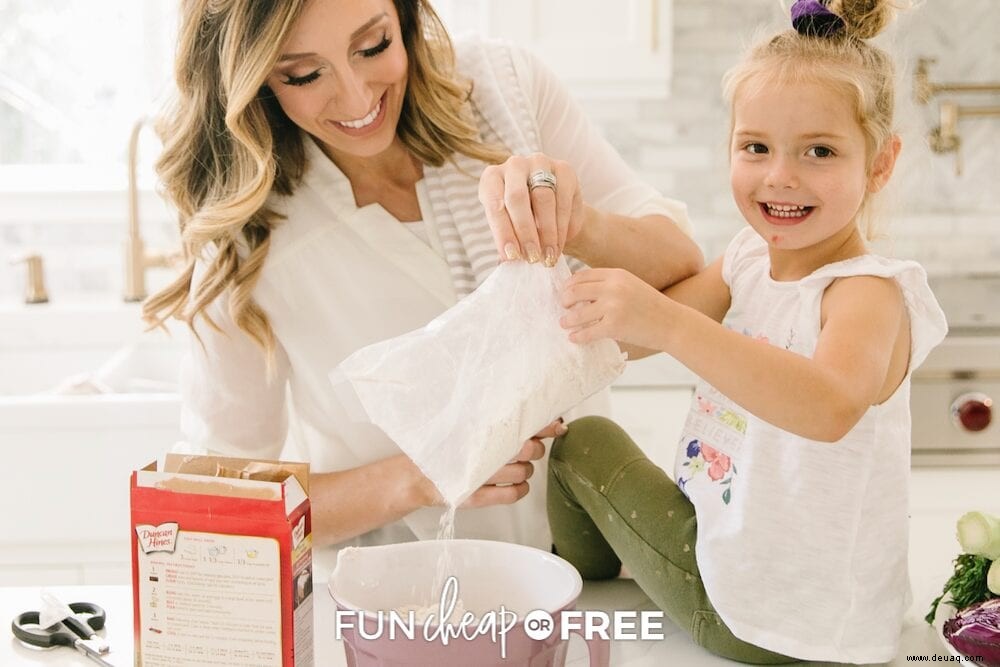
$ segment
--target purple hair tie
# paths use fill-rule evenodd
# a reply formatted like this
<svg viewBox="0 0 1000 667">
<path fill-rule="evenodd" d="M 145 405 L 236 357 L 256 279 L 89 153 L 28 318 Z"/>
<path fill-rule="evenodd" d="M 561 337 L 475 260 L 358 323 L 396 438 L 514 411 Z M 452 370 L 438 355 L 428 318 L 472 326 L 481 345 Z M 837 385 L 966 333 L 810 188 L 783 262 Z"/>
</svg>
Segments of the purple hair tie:
<svg viewBox="0 0 1000 667">
<path fill-rule="evenodd" d="M 800 35 L 829 37 L 842 32 L 845 27 L 843 19 L 828 9 L 825 0 L 797 0 L 791 8 L 792 25 Z"/>
</svg>

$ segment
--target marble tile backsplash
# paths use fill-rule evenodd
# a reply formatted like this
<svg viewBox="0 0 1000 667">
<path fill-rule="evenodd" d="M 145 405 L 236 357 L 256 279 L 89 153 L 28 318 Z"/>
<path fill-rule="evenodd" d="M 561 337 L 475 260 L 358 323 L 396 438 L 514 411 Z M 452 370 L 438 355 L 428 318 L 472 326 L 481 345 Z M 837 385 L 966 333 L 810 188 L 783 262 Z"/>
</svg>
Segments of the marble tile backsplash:
<svg viewBox="0 0 1000 667">
<path fill-rule="evenodd" d="M 938 100 L 946 99 L 970 106 L 1000 105 L 1000 94 L 940 95 L 925 106 L 912 101 L 912 71 L 919 56 L 938 58 L 931 70 L 931 81 L 1000 81 L 1000 3 L 995 0 L 918 0 L 914 8 L 904 13 L 880 43 L 895 52 L 899 66 L 899 122 L 905 146 L 891 194 L 890 239 L 878 243 L 878 250 L 922 261 L 931 273 L 1000 271 L 1000 118 L 971 118 L 960 121 L 962 175 L 955 174 L 956 154 L 938 155 L 928 149 L 926 134 L 936 123 Z M 729 194 L 726 140 L 729 119 L 720 92 L 721 75 L 736 62 L 743 49 L 762 29 L 766 35 L 785 26 L 781 0 L 673 0 L 675 32 L 674 75 L 668 100 L 582 100 L 589 114 L 635 170 L 665 194 L 687 201 L 697 240 L 710 258 L 718 254 L 742 223 Z M 113 195 L 120 200 L 120 215 L 100 217 L 76 215 L 71 205 L 52 208 L 52 215 L 20 215 L 5 203 L 0 211 L 0 261 L 24 251 L 40 252 L 45 259 L 47 281 L 52 301 L 113 295 L 120 293 L 126 204 L 124 195 Z M 150 193 L 143 200 L 143 232 L 149 241 L 169 242 L 174 234 L 169 211 Z M 0 262 L 0 302 L 18 299 L 24 287 L 24 268 Z M 151 284 L 163 283 L 169 275 L 152 275 Z"/>
</svg>

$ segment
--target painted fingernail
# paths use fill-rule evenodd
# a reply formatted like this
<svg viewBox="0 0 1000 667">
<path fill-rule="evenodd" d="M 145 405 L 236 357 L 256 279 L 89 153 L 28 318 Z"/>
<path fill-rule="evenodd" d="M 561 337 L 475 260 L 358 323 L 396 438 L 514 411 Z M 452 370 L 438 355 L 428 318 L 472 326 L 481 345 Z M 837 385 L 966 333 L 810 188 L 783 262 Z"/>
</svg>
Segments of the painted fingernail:
<svg viewBox="0 0 1000 667">
<path fill-rule="evenodd" d="M 541 260 L 541 256 L 539 247 L 536 244 L 532 243 L 528 244 L 526 248 L 528 260 L 531 263 L 536 263 Z"/>
<path fill-rule="evenodd" d="M 508 260 L 517 260 L 521 259 L 521 255 L 516 244 L 509 242 L 504 247 L 504 252 Z"/>
<path fill-rule="evenodd" d="M 550 246 L 545 248 L 545 257 L 544 262 L 545 266 L 550 267 L 550 268 L 555 266 L 558 256 L 556 252 L 555 248 Z"/>
<path fill-rule="evenodd" d="M 559 423 L 555 427 L 555 432 L 558 437 L 564 435 L 568 432 L 568 428 L 565 424 Z"/>
</svg>

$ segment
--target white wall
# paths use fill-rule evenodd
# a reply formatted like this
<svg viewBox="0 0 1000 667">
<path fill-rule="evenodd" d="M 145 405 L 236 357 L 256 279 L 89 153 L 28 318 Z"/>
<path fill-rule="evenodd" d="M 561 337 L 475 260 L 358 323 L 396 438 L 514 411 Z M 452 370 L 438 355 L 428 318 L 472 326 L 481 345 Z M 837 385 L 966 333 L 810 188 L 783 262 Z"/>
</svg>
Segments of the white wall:
<svg viewBox="0 0 1000 667">
<path fill-rule="evenodd" d="M 905 146 L 895 180 L 892 202 L 896 218 L 889 228 L 896 255 L 918 258 L 934 273 L 1000 270 L 1000 117 L 961 120 L 963 176 L 955 176 L 955 155 L 934 155 L 926 145 L 926 133 L 936 123 L 937 99 L 950 99 L 966 105 L 1000 105 L 1000 94 L 943 95 L 924 107 L 913 103 L 911 71 L 919 56 L 937 57 L 938 63 L 932 66 L 932 82 L 1000 81 L 1000 4 L 994 0 L 918 0 L 917 7 L 902 14 L 892 30 L 878 42 L 896 54 L 899 71 L 898 114 Z M 697 237 L 710 257 L 718 254 L 741 222 L 729 195 L 726 141 L 729 121 L 720 92 L 720 79 L 761 29 L 766 36 L 788 26 L 778 0 L 674 0 L 674 73 L 671 99 L 661 102 L 585 103 L 627 160 L 664 192 L 688 202 Z"/>
<path fill-rule="evenodd" d="M 1000 3 L 995 0 L 926 0 L 902 16 L 888 42 L 900 56 L 900 113 L 906 145 L 897 180 L 898 216 L 890 229 L 895 241 L 880 250 L 921 260 L 932 273 L 997 270 L 1000 266 L 1000 188 L 996 186 L 1000 165 L 1000 117 L 961 121 L 963 176 L 954 175 L 955 155 L 935 155 L 927 149 L 924 138 L 934 122 L 937 102 L 919 108 L 910 101 L 912 87 L 909 72 L 917 56 L 937 57 L 931 79 L 938 81 L 1000 81 Z M 688 201 L 698 240 L 710 258 L 718 254 L 741 223 L 729 196 L 725 142 L 728 121 L 719 90 L 720 76 L 735 60 L 758 26 L 784 27 L 784 14 L 776 0 L 674 0 L 675 47 L 672 97 L 664 101 L 619 100 L 614 102 L 585 101 L 585 106 L 615 146 L 638 171 L 666 194 Z M 0 260 L 28 248 L 44 254 L 49 288 L 53 301 L 121 291 L 121 240 L 124 234 L 126 205 L 123 193 L 48 197 L 40 215 L 37 197 L 12 199 L 0 182 Z M 150 193 L 144 201 L 144 233 L 150 238 L 169 238 L 170 216 Z M 23 288 L 23 268 L 0 263 L 0 301 L 18 298 Z M 1000 105 L 1000 95 L 945 96 L 970 105 Z"/>
</svg>

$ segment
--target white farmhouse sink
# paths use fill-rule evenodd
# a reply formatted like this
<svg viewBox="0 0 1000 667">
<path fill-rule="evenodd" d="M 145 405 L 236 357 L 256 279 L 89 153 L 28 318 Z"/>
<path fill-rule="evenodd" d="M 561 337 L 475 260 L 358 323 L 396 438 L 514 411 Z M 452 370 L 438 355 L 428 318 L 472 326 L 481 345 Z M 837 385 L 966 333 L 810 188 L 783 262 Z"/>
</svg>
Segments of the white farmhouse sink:
<svg viewBox="0 0 1000 667">
<path fill-rule="evenodd" d="M 0 506 L 17 510 L 0 513 L 0 581 L 30 582 L 37 580 L 71 583 L 94 581 L 121 581 L 127 576 L 129 557 L 129 474 L 165 453 L 180 437 L 177 380 L 180 352 L 186 344 L 186 331 L 176 325 L 170 337 L 165 332 L 143 333 L 138 305 L 107 303 L 0 306 L 0 456 L 8 473 L 0 487 Z"/>
<path fill-rule="evenodd" d="M 22 396 L 52 391 L 61 386 L 68 391 L 67 380 L 103 372 L 107 390 L 116 393 L 132 393 L 138 391 L 176 392 L 177 362 L 179 352 L 186 343 L 186 329 L 178 323 L 171 324 L 170 333 L 162 331 L 145 332 L 138 304 L 113 303 L 109 301 L 65 304 L 0 304 L 0 396 Z M 145 377 L 152 382 L 130 382 Z"/>
</svg>

